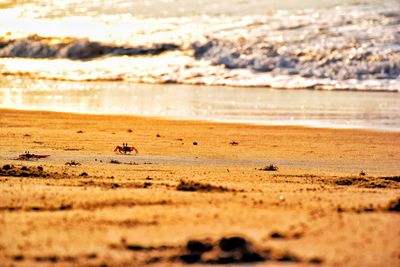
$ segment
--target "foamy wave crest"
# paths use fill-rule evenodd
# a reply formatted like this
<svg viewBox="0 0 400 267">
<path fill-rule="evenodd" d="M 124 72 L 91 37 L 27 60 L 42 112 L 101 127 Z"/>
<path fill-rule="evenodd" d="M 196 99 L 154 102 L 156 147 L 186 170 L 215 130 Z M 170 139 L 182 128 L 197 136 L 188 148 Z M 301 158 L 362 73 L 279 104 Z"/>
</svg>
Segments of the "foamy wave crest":
<svg viewBox="0 0 400 267">
<path fill-rule="evenodd" d="M 199 45 L 194 45 L 195 55 L 196 59 L 205 59 L 209 60 L 214 64 L 223 64 L 227 69 L 247 68 L 259 72 L 270 72 L 277 75 L 298 75 L 302 77 L 311 78 L 339 80 L 360 79 L 358 80 L 373 79 L 397 79 L 400 74 L 400 55 L 399 51 L 393 50 L 389 52 L 386 50 L 379 50 L 372 46 L 365 48 L 357 47 L 357 44 L 352 44 L 340 47 L 335 47 L 324 49 L 322 51 L 298 48 L 293 50 L 281 45 L 273 45 L 268 43 L 250 44 L 243 47 L 238 47 L 229 41 L 211 40 L 205 44 Z"/>
<path fill-rule="evenodd" d="M 83 39 L 66 38 L 64 39 L 46 38 L 34 35 L 29 37 L 16 40 L 3 40 L 0 44 L 0 57 L 11 57 L 34 58 L 62 58 L 86 60 L 104 56 L 118 56 L 127 55 L 131 56 L 144 55 L 157 55 L 167 51 L 177 50 L 178 46 L 174 44 L 155 44 L 151 47 L 145 47 L 141 46 L 137 47 L 130 47 L 107 45 Z"/>
<path fill-rule="evenodd" d="M 0 43 L 0 73 L 11 75 L 27 75 L 40 78 L 74 80 L 125 80 L 150 83 L 171 83 L 292 88 L 400 91 L 400 5 L 382 5 L 376 4 L 344 6 L 332 9 L 278 11 L 262 15 L 240 16 L 193 16 L 174 18 L 131 18 L 120 20 L 111 16 L 105 21 L 90 24 L 99 26 L 94 32 L 93 39 L 82 38 L 85 33 L 78 28 L 68 31 L 68 36 L 76 36 L 67 38 L 65 32 L 55 37 L 32 36 L 31 28 L 10 26 L 16 32 L 26 31 L 25 37 L 10 39 L 4 38 Z M 57 21 L 34 19 L 38 26 L 54 23 L 57 29 L 63 25 L 70 30 L 68 19 Z M 12 57 L 42 58 L 42 61 L 26 59 L 25 64 Z M 47 36 L 46 28 L 41 36 Z M 76 59 L 86 61 L 77 63 Z"/>
</svg>

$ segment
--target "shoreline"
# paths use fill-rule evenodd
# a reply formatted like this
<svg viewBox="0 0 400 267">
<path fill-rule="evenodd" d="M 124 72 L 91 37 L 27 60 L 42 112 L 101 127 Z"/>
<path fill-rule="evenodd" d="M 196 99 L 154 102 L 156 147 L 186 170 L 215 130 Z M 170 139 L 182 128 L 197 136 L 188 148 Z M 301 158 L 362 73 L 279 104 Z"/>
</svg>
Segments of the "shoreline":
<svg viewBox="0 0 400 267">
<path fill-rule="evenodd" d="M 115 117 L 146 118 L 157 120 L 175 121 L 188 122 L 194 122 L 216 124 L 241 125 L 255 126 L 266 127 L 287 127 L 311 129 L 319 129 L 342 130 L 348 130 L 376 132 L 400 133 L 400 128 L 390 128 L 355 125 L 357 126 L 351 126 L 344 124 L 327 124 L 323 125 L 309 124 L 302 124 L 300 121 L 296 124 L 286 124 L 273 121 L 269 121 L 264 123 L 260 122 L 252 122 L 231 120 L 225 121 L 221 120 L 193 119 L 175 117 L 171 116 L 159 116 L 136 114 L 123 114 L 101 113 L 91 113 L 66 111 L 29 109 L 14 108 L 0 107 L 0 113 L 2 110 L 7 111 L 14 111 L 33 112 L 48 113 L 71 114 L 85 116 L 105 116 L 103 117 L 111 116 Z"/>
<path fill-rule="evenodd" d="M 368 88 L 370 89 L 362 88 L 342 87 L 324 86 L 320 84 L 310 86 L 296 87 L 274 87 L 270 85 L 250 85 L 222 83 L 220 84 L 194 83 L 181 83 L 179 82 L 175 83 L 155 81 L 136 80 L 132 81 L 128 80 L 124 80 L 121 78 L 102 78 L 90 79 L 92 78 L 84 79 L 71 79 L 56 77 L 34 77 L 28 74 L 12 73 L 4 72 L 6 73 L 2 73 L 3 77 L 11 78 L 15 77 L 23 79 L 29 79 L 41 81 L 58 82 L 83 83 L 113 82 L 121 82 L 148 85 L 170 85 L 172 84 L 178 86 L 217 87 L 237 88 L 260 89 L 269 89 L 285 91 L 285 90 L 294 91 L 302 90 L 305 91 L 337 92 L 349 92 L 372 93 L 400 93 L 400 89 L 387 89 L 385 86 L 380 88 Z M 24 60 L 35 59 L 33 58 L 3 57 L 3 59 L 17 59 Z M 45 60 L 61 60 L 58 58 L 51 58 Z"/>
<path fill-rule="evenodd" d="M 13 112 L 24 112 L 45 113 L 43 114 L 49 113 L 49 115 L 54 114 L 85 116 L 114 117 L 122 117 L 136 119 L 146 119 L 158 121 L 183 122 L 184 123 L 200 123 L 213 124 L 245 126 L 250 126 L 272 128 L 289 128 L 310 129 L 308 130 L 317 129 L 335 130 L 352 131 L 363 131 L 367 132 L 388 133 L 400 133 L 400 129 L 386 128 L 371 128 L 359 126 L 355 126 L 346 128 L 346 125 L 338 126 L 319 126 L 295 124 L 271 124 L 253 123 L 237 121 L 220 121 L 197 119 L 189 119 L 172 117 L 164 116 L 158 116 L 134 114 L 121 114 L 99 113 L 69 112 L 71 111 L 42 110 L 29 109 L 13 108 L 6 108 L 0 107 L 0 111 Z"/>
<path fill-rule="evenodd" d="M 166 85 L 141 84 L 126 82 L 117 83 L 107 82 L 76 83 L 55 81 L 21 80 L 5 80 L 0 91 L 0 107 L 15 109 L 23 108 L 27 110 L 42 110 L 91 114 L 143 115 L 151 117 L 164 117 L 176 120 L 197 120 L 221 122 L 229 122 L 262 125 L 299 125 L 311 127 L 321 126 L 325 128 L 359 128 L 395 131 L 400 131 L 400 97 L 391 93 L 374 93 L 342 92 L 299 90 L 282 90 L 255 88 L 221 87 L 208 86 Z"/>
</svg>

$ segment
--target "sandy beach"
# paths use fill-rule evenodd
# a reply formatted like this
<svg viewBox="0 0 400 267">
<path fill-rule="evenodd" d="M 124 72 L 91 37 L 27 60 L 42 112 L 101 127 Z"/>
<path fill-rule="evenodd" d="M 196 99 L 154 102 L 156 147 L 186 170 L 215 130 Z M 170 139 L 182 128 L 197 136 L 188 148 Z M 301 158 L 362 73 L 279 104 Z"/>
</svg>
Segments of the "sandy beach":
<svg viewBox="0 0 400 267">
<path fill-rule="evenodd" d="M 263 266 L 400 267 L 400 0 L 239 0 L 225 1 L 203 0 L 90 1 L 76 0 L 21 0 L 0 2 L 0 266 L 83 266 L 87 267 L 164 266 Z"/>
<path fill-rule="evenodd" d="M 134 116 L 89 115 L 1 109 L 0 115 L 0 266 L 173 266 L 236 263 L 253 263 L 259 266 L 400 266 L 400 133 L 361 130 L 266 126 L 169 120 Z M 113 152 L 115 146 L 128 142 L 139 150 L 139 154 L 125 155 Z M 50 157 L 36 160 L 15 160 L 25 151 Z M 272 164 L 277 170 L 264 170 Z"/>
</svg>

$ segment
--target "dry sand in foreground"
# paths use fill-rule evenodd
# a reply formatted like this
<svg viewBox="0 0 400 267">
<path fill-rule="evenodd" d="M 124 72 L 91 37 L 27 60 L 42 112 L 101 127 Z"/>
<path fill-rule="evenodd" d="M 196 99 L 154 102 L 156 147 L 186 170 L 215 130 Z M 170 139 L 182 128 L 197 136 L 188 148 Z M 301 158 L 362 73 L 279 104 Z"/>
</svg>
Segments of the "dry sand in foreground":
<svg viewBox="0 0 400 267">
<path fill-rule="evenodd" d="M 191 263 L 199 265 L 254 262 L 260 266 L 400 266 L 400 133 L 292 127 L 275 127 L 163 120 L 137 117 L 80 115 L 59 113 L 0 110 L 0 266 L 144 266 L 179 266 Z M 113 152 L 114 146 L 127 142 L 139 150 L 139 155 L 120 155 Z M 26 150 L 36 154 L 50 154 L 49 158 L 32 161 L 14 160 Z M 274 164 L 280 168 L 274 171 L 261 170 L 270 164 Z"/>
</svg>

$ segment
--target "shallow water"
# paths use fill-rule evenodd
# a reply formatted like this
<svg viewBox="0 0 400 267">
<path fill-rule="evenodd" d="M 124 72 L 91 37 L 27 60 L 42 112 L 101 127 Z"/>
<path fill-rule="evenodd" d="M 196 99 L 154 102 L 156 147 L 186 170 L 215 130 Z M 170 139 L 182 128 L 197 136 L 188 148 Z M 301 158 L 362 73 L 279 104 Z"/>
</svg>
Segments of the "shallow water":
<svg viewBox="0 0 400 267">
<path fill-rule="evenodd" d="M 75 82 L 21 79 L 19 78 L 7 79 L 2 78 L 0 85 L 0 108 L 59 111 L 96 114 L 120 114 L 154 116 L 190 120 L 205 120 L 223 122 L 237 122 L 266 125 L 297 125 L 317 127 L 359 128 L 400 131 L 400 95 L 396 93 L 382 92 L 364 93 L 348 91 L 281 90 L 262 88 L 228 87 L 220 86 L 161 85 L 139 84 L 124 82 Z"/>
<path fill-rule="evenodd" d="M 400 0 L 280 0 L 236 0 L 216 2 L 212 0 L 131 0 L 92 1 L 74 0 L 27 0 L 9 1 L 0 2 L 0 107 L 9 108 L 104 114 L 125 114 L 159 116 L 172 118 L 267 124 L 400 130 Z M 286 91 L 269 88 L 292 89 Z"/>
</svg>

